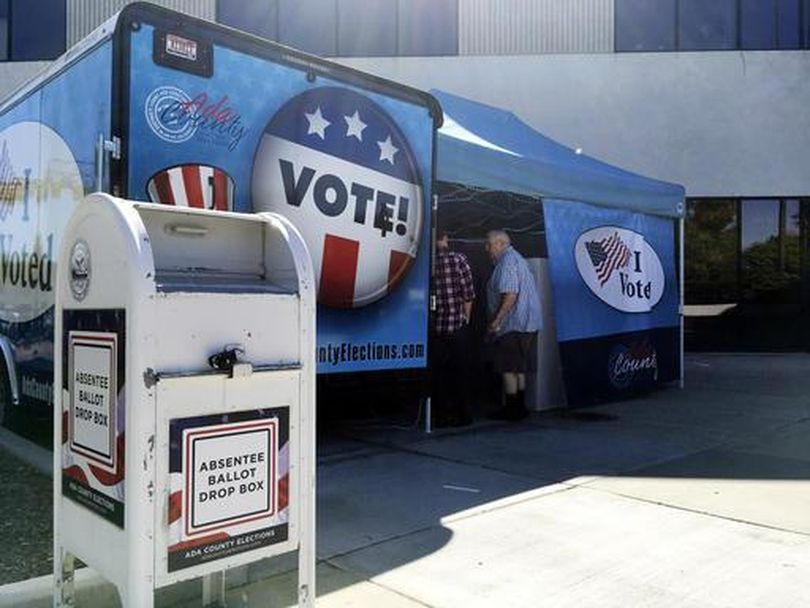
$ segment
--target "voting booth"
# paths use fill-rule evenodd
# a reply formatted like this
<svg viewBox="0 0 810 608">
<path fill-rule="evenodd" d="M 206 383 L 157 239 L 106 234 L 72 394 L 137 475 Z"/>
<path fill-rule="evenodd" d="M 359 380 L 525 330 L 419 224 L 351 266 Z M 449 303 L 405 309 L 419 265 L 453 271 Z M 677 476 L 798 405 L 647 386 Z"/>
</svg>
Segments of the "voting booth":
<svg viewBox="0 0 810 608">
<path fill-rule="evenodd" d="M 298 549 L 299 605 L 313 606 L 315 594 L 315 416 L 314 401 L 315 289 L 309 252 L 295 227 L 275 214 L 244 215 L 128 202 L 95 193 L 79 204 L 66 229 L 60 254 L 56 304 L 54 478 L 55 606 L 72 605 L 73 562 L 76 557 L 116 585 L 125 608 L 153 607 L 155 589 L 200 576 L 208 581 L 230 568 Z"/>
<path fill-rule="evenodd" d="M 487 230 L 506 229 L 518 251 L 528 260 L 539 288 L 543 321 L 538 341 L 536 373 L 527 375 L 527 407 L 536 410 L 583 406 L 626 398 L 683 378 L 682 280 L 683 231 L 684 187 L 645 177 L 605 163 L 546 137 L 509 111 L 435 89 L 430 92 L 440 102 L 445 116 L 437 140 L 436 191 L 439 197 L 437 218 L 449 230 L 453 245 L 468 256 L 479 276 L 492 267 L 482 250 Z"/>
</svg>

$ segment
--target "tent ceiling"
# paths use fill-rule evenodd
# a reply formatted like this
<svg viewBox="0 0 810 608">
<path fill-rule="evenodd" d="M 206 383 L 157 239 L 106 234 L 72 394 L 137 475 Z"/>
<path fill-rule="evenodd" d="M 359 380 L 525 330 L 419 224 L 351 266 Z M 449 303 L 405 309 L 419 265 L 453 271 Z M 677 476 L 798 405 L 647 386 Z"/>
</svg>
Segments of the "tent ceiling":
<svg viewBox="0 0 810 608">
<path fill-rule="evenodd" d="M 632 173 L 576 152 L 537 132 L 510 112 L 435 89 L 430 92 L 440 103 L 444 112 L 444 125 L 438 130 L 437 177 L 440 181 L 453 182 L 483 188 L 554 199 L 571 200 L 671 217 L 683 216 L 684 190 L 682 186 L 652 179 Z"/>
</svg>

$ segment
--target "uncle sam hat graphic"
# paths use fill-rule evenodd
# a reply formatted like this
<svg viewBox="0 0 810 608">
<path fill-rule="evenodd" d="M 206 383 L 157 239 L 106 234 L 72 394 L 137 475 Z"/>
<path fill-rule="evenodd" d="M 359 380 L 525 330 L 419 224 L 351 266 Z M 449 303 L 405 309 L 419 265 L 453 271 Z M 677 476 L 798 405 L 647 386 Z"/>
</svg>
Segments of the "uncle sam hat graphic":
<svg viewBox="0 0 810 608">
<path fill-rule="evenodd" d="M 211 210 L 231 211 L 233 206 L 234 190 L 234 182 L 226 172 L 216 167 L 199 164 L 184 164 L 161 170 L 154 174 L 147 182 L 147 194 L 151 202 Z"/>
</svg>

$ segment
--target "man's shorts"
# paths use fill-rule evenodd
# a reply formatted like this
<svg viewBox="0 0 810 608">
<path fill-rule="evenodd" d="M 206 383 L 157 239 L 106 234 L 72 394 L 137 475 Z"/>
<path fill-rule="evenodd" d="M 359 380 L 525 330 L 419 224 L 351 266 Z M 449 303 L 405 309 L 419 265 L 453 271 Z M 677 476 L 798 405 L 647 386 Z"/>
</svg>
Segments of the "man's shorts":
<svg viewBox="0 0 810 608">
<path fill-rule="evenodd" d="M 503 373 L 526 373 L 535 369 L 537 332 L 509 332 L 497 338 L 494 344 L 493 367 L 496 372 Z"/>
</svg>

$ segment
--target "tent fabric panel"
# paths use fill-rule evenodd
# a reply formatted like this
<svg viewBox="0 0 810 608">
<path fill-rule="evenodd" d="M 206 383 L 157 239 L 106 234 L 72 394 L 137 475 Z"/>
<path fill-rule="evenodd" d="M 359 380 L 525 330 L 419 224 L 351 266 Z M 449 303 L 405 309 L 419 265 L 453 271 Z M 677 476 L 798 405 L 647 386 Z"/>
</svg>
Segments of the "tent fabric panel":
<svg viewBox="0 0 810 608">
<path fill-rule="evenodd" d="M 433 89 L 432 94 L 438 99 L 445 113 L 445 126 L 438 131 L 437 178 L 442 181 L 455 182 L 530 195 L 585 201 L 602 206 L 620 208 L 670 217 L 683 216 L 684 190 L 681 186 L 641 176 L 576 152 L 542 135 L 510 112 Z"/>
</svg>

